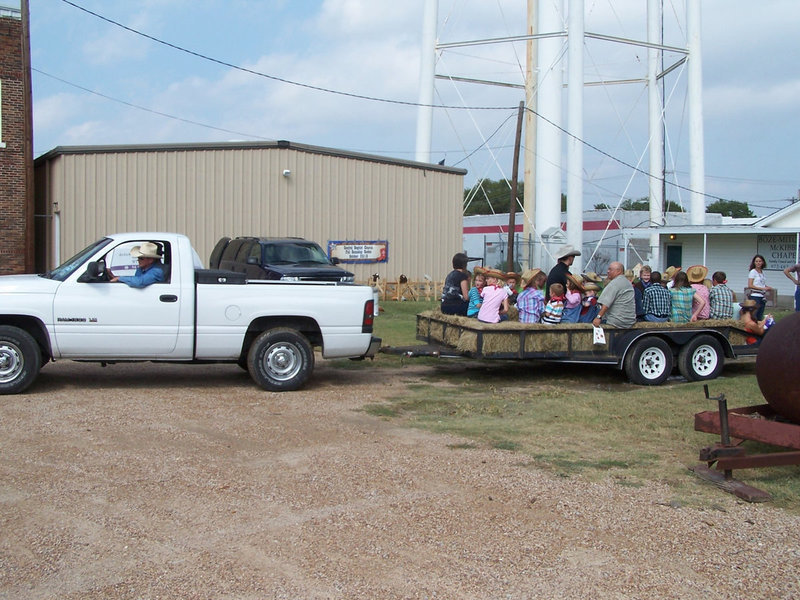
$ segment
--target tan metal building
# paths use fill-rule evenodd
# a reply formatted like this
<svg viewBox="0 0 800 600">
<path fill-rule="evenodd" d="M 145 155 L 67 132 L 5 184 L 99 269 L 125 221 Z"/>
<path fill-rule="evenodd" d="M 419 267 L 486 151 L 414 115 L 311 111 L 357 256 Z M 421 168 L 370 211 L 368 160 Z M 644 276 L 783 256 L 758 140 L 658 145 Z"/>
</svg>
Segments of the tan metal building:
<svg viewBox="0 0 800 600">
<path fill-rule="evenodd" d="M 388 242 L 386 262 L 343 263 L 362 282 L 376 272 L 385 280 L 394 280 L 401 274 L 418 281 L 426 275 L 440 281 L 450 269 L 451 256 L 462 249 L 463 169 L 278 141 L 267 143 L 234 142 L 230 143 L 111 146 L 58 147 L 35 160 L 36 215 L 39 220 L 36 265 L 39 272 L 55 266 L 106 233 L 132 231 L 174 231 L 188 235 L 205 263 L 216 241 L 223 236 L 298 236 L 315 240 L 326 250 L 329 242 Z"/>
</svg>

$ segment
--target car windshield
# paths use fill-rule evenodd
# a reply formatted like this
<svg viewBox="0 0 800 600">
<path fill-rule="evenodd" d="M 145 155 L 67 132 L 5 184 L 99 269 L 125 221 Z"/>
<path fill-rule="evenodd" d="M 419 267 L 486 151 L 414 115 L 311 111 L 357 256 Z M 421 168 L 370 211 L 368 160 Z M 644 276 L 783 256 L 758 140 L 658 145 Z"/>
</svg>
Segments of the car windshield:
<svg viewBox="0 0 800 600">
<path fill-rule="evenodd" d="M 277 253 L 273 260 L 269 260 L 270 256 L 267 256 L 267 261 L 276 264 L 305 263 L 330 265 L 327 255 L 324 252 L 317 244 L 311 243 L 297 243 L 295 244 L 282 244 L 276 247 Z"/>
<path fill-rule="evenodd" d="M 65 262 L 61 265 L 41 275 L 43 277 L 60 281 L 64 281 L 73 273 L 91 256 L 99 249 L 109 244 L 112 240 L 109 238 L 102 238 L 87 247 Z"/>
</svg>

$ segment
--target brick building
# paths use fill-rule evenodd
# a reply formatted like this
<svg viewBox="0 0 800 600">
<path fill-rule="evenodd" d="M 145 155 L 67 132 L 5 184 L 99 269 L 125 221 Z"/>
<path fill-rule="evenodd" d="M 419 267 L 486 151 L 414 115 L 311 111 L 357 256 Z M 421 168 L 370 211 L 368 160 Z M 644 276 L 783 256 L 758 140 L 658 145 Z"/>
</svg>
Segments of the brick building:
<svg viewBox="0 0 800 600">
<path fill-rule="evenodd" d="M 23 0 L 22 4 L 0 0 L 0 233 L 0 274 L 32 272 L 34 265 L 34 241 L 32 119 L 30 75 L 30 62 L 27 11 L 27 2 Z"/>
</svg>

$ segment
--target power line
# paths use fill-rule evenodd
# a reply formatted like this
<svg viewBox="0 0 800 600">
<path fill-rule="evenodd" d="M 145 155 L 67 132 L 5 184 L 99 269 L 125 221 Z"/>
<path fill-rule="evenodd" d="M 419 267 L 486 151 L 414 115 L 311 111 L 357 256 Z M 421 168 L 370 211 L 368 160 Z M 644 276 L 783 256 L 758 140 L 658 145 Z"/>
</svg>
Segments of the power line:
<svg viewBox="0 0 800 600">
<path fill-rule="evenodd" d="M 587 147 L 634 171 L 644 175 L 657 181 L 674 187 L 678 189 L 682 189 L 691 193 L 698 193 L 703 196 L 715 200 L 727 200 L 724 198 L 703 192 L 698 192 L 689 187 L 678 184 L 652 174 L 637 167 L 621 159 L 616 157 L 585 140 L 581 139 L 559 125 L 530 108 L 526 107 L 525 110 L 529 111 L 546 122 Z"/>
<path fill-rule="evenodd" d="M 62 0 L 62 2 L 108 23 L 155 42 L 173 49 L 219 65 L 264 78 L 283 83 L 316 91 L 364 100 L 415 107 L 437 108 L 459 110 L 509 110 L 515 107 L 483 106 L 479 107 L 455 106 L 429 104 L 370 96 L 326 88 L 283 78 L 243 67 L 174 44 L 132 28 L 83 7 L 69 0 Z"/>
<path fill-rule="evenodd" d="M 115 102 L 140 110 L 171 119 L 189 124 L 203 127 L 227 133 L 268 141 L 275 141 L 274 139 L 264 137 L 249 133 L 245 133 L 227 129 L 191 120 L 166 113 L 125 101 L 79 85 L 32 67 L 31 70 L 35 72 L 63 83 L 70 86 L 103 98 Z"/>
</svg>

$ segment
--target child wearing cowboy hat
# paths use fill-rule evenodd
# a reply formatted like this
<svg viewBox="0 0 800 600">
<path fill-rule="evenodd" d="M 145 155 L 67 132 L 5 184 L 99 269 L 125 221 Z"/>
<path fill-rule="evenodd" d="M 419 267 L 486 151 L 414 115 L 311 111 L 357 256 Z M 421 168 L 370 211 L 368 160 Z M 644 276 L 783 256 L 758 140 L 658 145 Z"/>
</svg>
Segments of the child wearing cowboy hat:
<svg viewBox="0 0 800 600">
<path fill-rule="evenodd" d="M 509 307 L 507 290 L 499 284 L 504 280 L 504 273 L 493 269 L 489 269 L 484 272 L 486 279 L 486 284 L 481 292 L 482 303 L 477 316 L 479 321 L 487 323 L 497 323 L 503 321 L 508 320 L 507 312 Z"/>
<path fill-rule="evenodd" d="M 597 304 L 597 294 L 600 290 L 600 286 L 596 283 L 592 281 L 587 281 L 583 284 L 584 292 L 582 297 L 580 314 L 578 318 L 578 323 L 591 323 L 597 315 L 599 308 Z"/>
<path fill-rule="evenodd" d="M 774 318 L 769 313 L 764 320 L 759 321 L 756 317 L 759 306 L 759 303 L 751 299 L 747 299 L 739 304 L 740 308 L 740 318 L 746 331 L 763 337 L 766 332 L 774 323 Z M 756 343 L 757 339 L 748 337 L 746 342 L 750 344 Z"/>
<path fill-rule="evenodd" d="M 543 287 L 546 282 L 547 277 L 540 269 L 536 268 L 527 270 L 522 274 L 521 279 L 522 290 L 519 294 L 517 300 L 517 308 L 519 316 L 519 321 L 525 323 L 539 323 L 545 305 Z"/>
<path fill-rule="evenodd" d="M 561 321 L 565 323 L 577 323 L 581 312 L 582 293 L 584 289 L 583 285 L 579 282 L 577 278 L 570 274 L 567 274 L 567 288 L 565 294 L 565 299 L 564 310 Z"/>
</svg>

